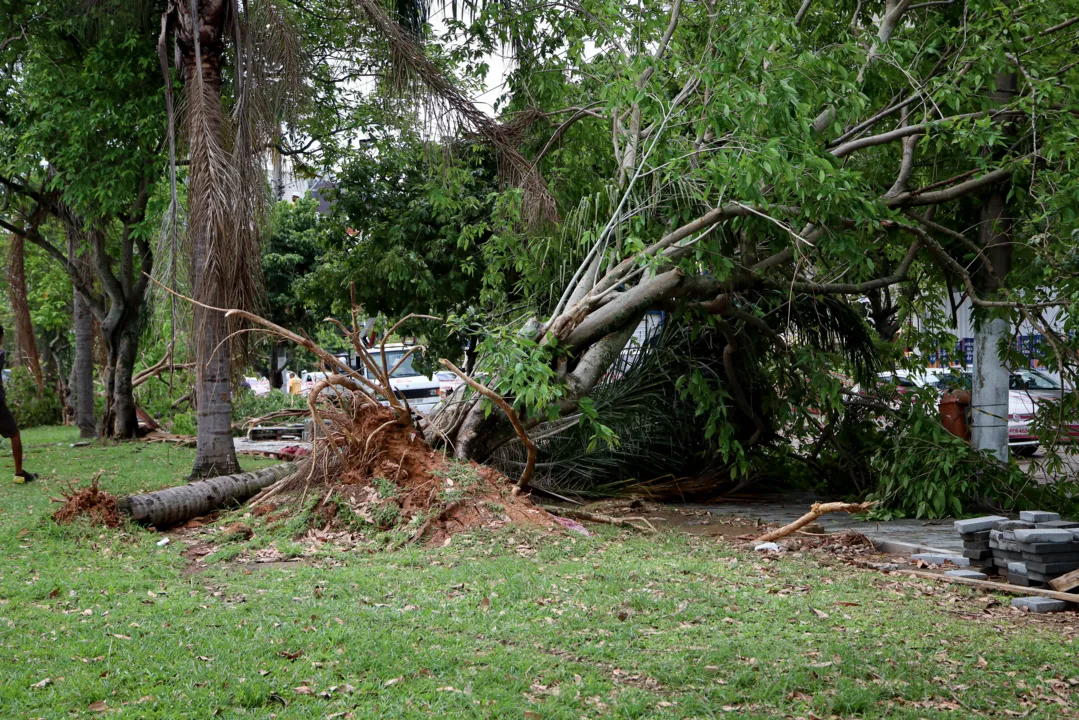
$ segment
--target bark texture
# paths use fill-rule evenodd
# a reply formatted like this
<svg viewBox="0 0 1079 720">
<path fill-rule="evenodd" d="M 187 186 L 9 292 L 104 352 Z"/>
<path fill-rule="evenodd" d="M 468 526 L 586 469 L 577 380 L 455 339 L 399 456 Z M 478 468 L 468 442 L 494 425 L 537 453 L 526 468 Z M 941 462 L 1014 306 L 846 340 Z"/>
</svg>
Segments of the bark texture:
<svg viewBox="0 0 1079 720">
<path fill-rule="evenodd" d="M 119 500 L 119 508 L 138 522 L 160 528 L 167 527 L 210 513 L 228 504 L 241 503 L 262 490 L 294 472 L 295 466 L 289 462 L 252 472 L 241 473 L 212 478 L 146 494 L 130 496 Z"/>
<path fill-rule="evenodd" d="M 15 319 L 15 330 L 18 352 L 17 358 L 31 373 L 39 390 L 44 390 L 44 378 L 37 350 L 35 337 L 29 307 L 25 271 L 25 256 L 24 237 L 13 233 L 10 237 L 10 245 L 8 261 L 8 277 L 9 299 Z"/>
<path fill-rule="evenodd" d="M 225 219 L 219 216 L 220 194 L 228 192 L 227 171 L 222 170 L 224 155 L 224 118 L 221 105 L 222 71 L 228 5 L 220 0 L 197 0 L 189 6 L 182 4 L 176 11 L 176 29 L 187 98 L 187 132 L 190 162 L 189 169 L 190 234 L 192 246 L 194 298 L 196 302 L 215 307 L 226 307 L 222 278 L 227 274 L 221 263 L 227 256 L 225 245 L 233 240 L 225 232 Z M 238 472 L 231 430 L 231 360 L 228 339 L 228 323 L 223 314 L 195 305 L 194 311 L 198 437 L 192 477 L 208 477 Z"/>
</svg>

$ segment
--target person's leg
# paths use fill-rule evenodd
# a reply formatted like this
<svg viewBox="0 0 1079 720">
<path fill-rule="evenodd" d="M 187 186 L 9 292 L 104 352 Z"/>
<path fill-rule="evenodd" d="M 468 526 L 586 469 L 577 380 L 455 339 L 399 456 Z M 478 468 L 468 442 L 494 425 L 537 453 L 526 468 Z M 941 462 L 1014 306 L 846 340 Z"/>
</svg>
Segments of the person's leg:
<svg viewBox="0 0 1079 720">
<path fill-rule="evenodd" d="M 20 477 L 23 473 L 23 465 L 22 467 L 23 455 L 21 441 L 21 434 L 17 431 L 10 439 L 15 468 L 15 475 Z"/>
</svg>

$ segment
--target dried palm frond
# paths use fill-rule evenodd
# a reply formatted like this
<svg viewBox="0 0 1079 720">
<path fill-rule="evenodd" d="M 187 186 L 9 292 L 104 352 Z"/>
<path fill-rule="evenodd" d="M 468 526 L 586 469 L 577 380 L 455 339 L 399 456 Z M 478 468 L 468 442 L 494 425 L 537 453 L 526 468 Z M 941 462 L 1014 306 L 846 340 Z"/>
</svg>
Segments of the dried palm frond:
<svg viewBox="0 0 1079 720">
<path fill-rule="evenodd" d="M 497 149 L 500 155 L 500 170 L 507 182 L 522 188 L 525 194 L 525 218 L 532 225 L 557 221 L 558 215 L 554 199 L 540 173 L 517 149 L 523 128 L 531 119 L 526 115 L 507 125 L 500 124 L 481 110 L 459 90 L 447 74 L 431 60 L 412 34 L 393 19 L 377 0 L 356 0 L 378 35 L 387 43 L 392 65 L 396 72 L 394 83 L 399 91 L 408 90 L 425 101 L 425 117 L 449 135 L 463 125 L 480 135 Z"/>
</svg>

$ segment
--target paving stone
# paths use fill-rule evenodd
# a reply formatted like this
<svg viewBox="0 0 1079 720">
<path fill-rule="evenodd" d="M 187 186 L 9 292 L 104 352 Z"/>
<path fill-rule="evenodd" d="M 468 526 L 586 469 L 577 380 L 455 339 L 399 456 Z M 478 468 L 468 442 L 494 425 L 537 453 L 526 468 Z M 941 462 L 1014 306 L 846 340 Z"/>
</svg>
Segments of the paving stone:
<svg viewBox="0 0 1079 720">
<path fill-rule="evenodd" d="M 1032 560 L 1024 560 L 1024 563 L 1027 567 L 1029 573 L 1031 571 L 1048 575 L 1058 575 L 1066 573 L 1079 568 L 1079 561 L 1053 563 L 1049 563 Z"/>
<path fill-rule="evenodd" d="M 1028 571 L 1027 576 L 1031 582 L 1045 583 L 1060 576 L 1058 574 L 1045 574 L 1034 571 Z"/>
<path fill-rule="evenodd" d="M 996 550 L 1003 550 L 1015 552 L 1019 552 L 1020 550 L 1016 542 L 1012 540 L 990 540 L 990 548 Z"/>
<path fill-rule="evenodd" d="M 994 551 L 994 557 L 1001 558 L 1012 561 L 1022 561 L 1025 559 L 1021 551 L 1015 551 L 998 549 Z"/>
<path fill-rule="evenodd" d="M 964 540 L 963 545 L 964 549 L 972 550 L 991 549 L 990 540 L 986 539 L 987 540 L 973 541 L 968 541 Z"/>
<path fill-rule="evenodd" d="M 1038 511 L 1020 511 L 1020 520 L 1034 523 L 1056 521 L 1060 520 L 1060 515 L 1054 512 Z"/>
<path fill-rule="evenodd" d="M 961 534 L 978 532 L 993 529 L 994 523 L 1008 519 L 1001 516 L 985 516 L 987 517 L 974 518 L 962 520 L 958 520 L 954 522 L 955 531 Z"/>
<path fill-rule="evenodd" d="M 1079 521 L 1071 520 L 1053 520 L 1055 521 L 1039 522 L 1034 525 L 1038 529 L 1075 529 L 1079 528 Z"/>
<path fill-rule="evenodd" d="M 986 580 L 988 576 L 984 573 L 971 570 L 951 570 L 944 573 L 946 576 L 976 580 Z"/>
<path fill-rule="evenodd" d="M 1014 532 L 1014 540 L 1018 542 L 1031 543 L 1058 543 L 1073 542 L 1075 539 L 1075 533 L 1069 530 L 1051 529 L 1021 529 Z"/>
<path fill-rule="evenodd" d="M 991 530 L 965 533 L 960 533 L 960 536 L 964 543 L 972 542 L 987 541 L 990 539 Z"/>
<path fill-rule="evenodd" d="M 1027 575 L 1027 569 L 1024 563 L 1020 562 L 1009 562 L 1007 566 L 1009 577 L 1013 574 Z"/>
<path fill-rule="evenodd" d="M 1010 520 L 1006 519 L 994 523 L 993 529 L 1006 532 L 1011 532 L 1020 529 L 1030 529 L 1034 528 L 1034 523 L 1030 521 L 1020 520 Z"/>
<path fill-rule="evenodd" d="M 1018 550 L 1024 552 L 1029 552 L 1038 554 L 1045 553 L 1079 552 L 1079 541 L 1074 542 L 1060 543 L 1015 543 Z"/>
<path fill-rule="evenodd" d="M 1034 553 L 1024 552 L 1023 557 L 1024 561 L 1028 560 L 1050 564 L 1073 563 L 1079 564 L 1079 552 L 1061 553 Z"/>
<path fill-rule="evenodd" d="M 1060 600 L 1056 600 L 1051 598 L 1037 597 L 1019 598 L 1012 599 L 1012 607 L 1018 608 L 1027 610 L 1032 613 L 1046 613 L 1064 611 L 1067 607 L 1067 602 Z"/>
<path fill-rule="evenodd" d="M 1017 575 L 1008 574 L 1007 580 L 1011 584 L 1023 587 L 1031 587 L 1036 588 L 1045 587 L 1045 583 L 1040 581 L 1033 580 L 1025 575 Z"/>
<path fill-rule="evenodd" d="M 984 549 L 967 549 L 965 548 L 962 553 L 964 557 L 973 560 L 979 560 L 993 557 L 993 550 L 988 548 Z"/>
<path fill-rule="evenodd" d="M 912 560 L 922 560 L 928 564 L 942 565 L 947 562 L 960 566 L 969 566 L 970 560 L 962 556 L 935 554 L 936 553 L 918 553 L 910 555 Z"/>
</svg>

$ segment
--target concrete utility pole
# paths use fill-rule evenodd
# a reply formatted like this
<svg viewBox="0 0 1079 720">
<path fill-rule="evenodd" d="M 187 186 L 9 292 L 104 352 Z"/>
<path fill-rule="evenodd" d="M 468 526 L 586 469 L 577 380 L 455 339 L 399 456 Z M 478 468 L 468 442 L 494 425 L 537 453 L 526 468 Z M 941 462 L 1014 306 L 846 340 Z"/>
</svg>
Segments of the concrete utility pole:
<svg viewBox="0 0 1079 720">
<path fill-rule="evenodd" d="M 978 449 L 995 455 L 1001 460 L 1008 460 L 1008 423 L 1010 370 L 1006 366 L 999 347 L 1010 337 L 1011 324 L 1007 319 L 983 317 L 984 313 L 976 313 L 974 325 L 974 353 L 972 395 L 972 443 Z M 993 269 L 993 275 L 983 272 L 978 275 L 978 291 L 984 297 L 990 295 L 1002 285 L 1011 267 L 1012 251 L 1011 239 L 1012 221 L 1006 212 L 1006 188 L 998 185 L 990 189 L 983 198 L 980 227 L 980 241 Z M 1017 81 L 1015 74 L 1001 73 L 996 76 L 996 91 L 989 96 L 999 104 L 1004 104 L 1016 95 Z"/>
</svg>

